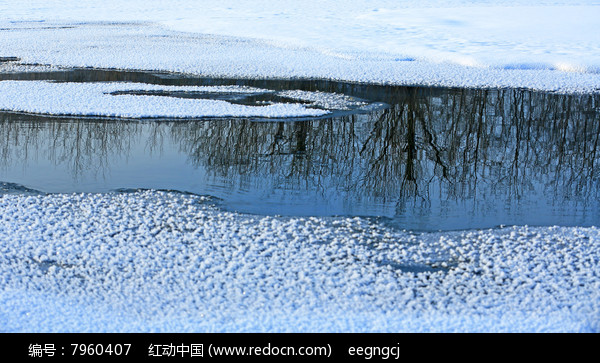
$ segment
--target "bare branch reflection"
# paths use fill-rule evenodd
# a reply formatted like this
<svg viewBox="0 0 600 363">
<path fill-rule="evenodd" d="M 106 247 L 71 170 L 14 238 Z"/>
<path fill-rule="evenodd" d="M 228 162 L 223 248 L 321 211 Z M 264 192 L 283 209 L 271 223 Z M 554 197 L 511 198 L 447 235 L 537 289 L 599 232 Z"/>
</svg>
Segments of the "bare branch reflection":
<svg viewBox="0 0 600 363">
<path fill-rule="evenodd" d="M 125 122 L 121 121 L 105 122 L 89 120 L 50 118 L 20 114 L 0 113 L 0 170 L 12 167 L 19 167 L 26 169 L 29 161 L 43 159 L 56 166 L 62 165 L 70 172 L 75 180 L 84 173 L 91 173 L 103 178 L 110 170 L 111 162 L 116 158 L 127 157 L 135 143 L 139 141 L 143 125 L 138 122 Z"/>
<path fill-rule="evenodd" d="M 599 200 L 599 181 L 600 95 L 561 95 L 520 90 L 482 90 L 388 87 L 380 94 L 391 107 L 368 114 L 357 114 L 335 118 L 303 121 L 258 122 L 246 119 L 211 120 L 188 122 L 157 122 L 103 121 L 49 118 L 4 113 L 0 115 L 0 168 L 27 168 L 28 159 L 45 158 L 55 165 L 63 165 L 75 178 L 84 173 L 101 173 L 104 178 L 115 158 L 151 159 L 166 148 L 176 148 L 188 158 L 190 167 L 205 170 L 207 179 L 198 183 L 197 193 L 208 193 L 204 186 L 209 184 L 250 194 L 267 189 L 280 191 L 279 195 L 293 198 L 300 193 L 326 198 L 340 198 L 357 209 L 382 205 L 393 204 L 398 216 L 414 210 L 427 214 L 432 203 L 444 207 L 447 202 L 499 203 L 509 204 L 542 199 L 559 208 L 566 202 L 589 207 L 586 213 L 592 213 Z"/>
</svg>

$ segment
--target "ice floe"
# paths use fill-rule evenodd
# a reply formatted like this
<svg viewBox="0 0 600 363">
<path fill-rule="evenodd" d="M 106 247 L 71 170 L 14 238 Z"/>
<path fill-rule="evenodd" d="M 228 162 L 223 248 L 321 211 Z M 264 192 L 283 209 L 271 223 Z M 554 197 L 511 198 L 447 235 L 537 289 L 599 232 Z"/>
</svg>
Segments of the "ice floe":
<svg viewBox="0 0 600 363">
<path fill-rule="evenodd" d="M 57 115 L 74 115 L 137 118 L 149 117 L 156 118 L 188 118 L 211 117 L 284 117 L 319 116 L 329 113 L 325 110 L 310 108 L 300 104 L 282 103 L 253 106 L 234 104 L 223 100 L 209 99 L 188 99 L 147 94 L 130 94 L 135 91 L 188 92 L 195 92 L 207 94 L 238 93 L 263 93 L 268 91 L 244 87 L 230 86 L 167 86 L 122 82 L 91 82 L 87 83 L 34 81 L 0 81 L 0 109 L 4 110 Z"/>
</svg>

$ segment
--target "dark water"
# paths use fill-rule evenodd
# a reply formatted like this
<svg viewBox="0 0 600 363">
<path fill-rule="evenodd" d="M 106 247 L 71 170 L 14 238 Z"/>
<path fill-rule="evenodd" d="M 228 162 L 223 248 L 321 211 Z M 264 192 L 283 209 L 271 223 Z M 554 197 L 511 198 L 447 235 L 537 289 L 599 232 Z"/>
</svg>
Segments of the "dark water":
<svg viewBox="0 0 600 363">
<path fill-rule="evenodd" d="M 453 89 L 359 85 L 325 81 L 215 80 L 164 74 L 79 70 L 70 72 L 0 75 L 0 79 L 53 79 L 65 81 L 123 80 L 174 85 L 207 85 L 238 84 L 277 90 L 288 89 L 316 90 L 343 93 L 377 102 L 387 103 L 391 107 L 364 114 L 348 114 L 322 119 L 262 121 L 238 118 L 232 119 L 181 121 L 138 121 L 111 119 L 59 118 L 0 112 L 0 181 L 5 183 L 4 192 L 16 185 L 46 192 L 102 192 L 120 189 L 152 188 L 176 190 L 218 197 L 225 209 L 261 214 L 298 215 L 353 215 L 382 217 L 383 221 L 399 228 L 427 230 L 491 227 L 503 224 L 556 225 L 600 225 L 600 191 L 598 166 L 600 162 L 600 95 L 560 95 L 512 89 L 501 90 Z"/>
</svg>

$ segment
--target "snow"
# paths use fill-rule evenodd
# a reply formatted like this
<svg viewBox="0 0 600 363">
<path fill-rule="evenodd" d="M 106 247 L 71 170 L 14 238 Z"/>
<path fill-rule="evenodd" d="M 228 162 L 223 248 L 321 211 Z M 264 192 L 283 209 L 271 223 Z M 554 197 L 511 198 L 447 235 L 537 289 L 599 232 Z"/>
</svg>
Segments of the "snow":
<svg viewBox="0 0 600 363">
<path fill-rule="evenodd" d="M 140 191 L 128 193 L 85 194 L 5 194 L 0 197 L 0 330 L 9 332 L 32 331 L 67 332 L 138 331 L 335 331 L 453 331 L 600 332 L 600 230 L 595 227 L 519 227 L 422 234 L 393 230 L 363 218 L 292 218 L 247 215 L 223 211 L 208 197 L 157 191 Z"/>
<path fill-rule="evenodd" d="M 236 116 L 253 117 L 284 117 L 321 116 L 329 112 L 324 110 L 308 108 L 300 104 L 283 103 L 260 106 L 250 106 L 235 104 L 221 100 L 199 99 L 187 99 L 154 95 L 121 94 L 117 92 L 148 91 L 177 92 L 199 92 L 205 94 L 258 94 L 270 92 L 261 89 L 231 86 L 210 87 L 178 86 L 161 86 L 146 84 L 123 82 L 92 82 L 88 83 L 33 81 L 0 81 L 0 110 L 4 110 L 59 115 L 76 115 L 136 118 L 148 117 L 157 118 L 180 118 Z M 322 97 L 315 93 L 313 98 L 317 103 Z"/>
<path fill-rule="evenodd" d="M 600 332 L 600 230 L 596 227 L 517 227 L 432 233 L 399 231 L 365 218 L 298 218 L 249 215 L 223 211 L 208 197 L 156 191 L 94 194 L 43 194 L 18 187 L 0 195 L 0 332 L 199 331 L 489 331 Z M 232 78 L 319 78 L 383 84 L 468 87 L 514 87 L 566 93 L 599 92 L 600 86 L 600 4 L 596 1 L 473 1 L 469 0 L 433 1 L 234 1 L 230 0 L 180 1 L 9 1 L 0 2 L 0 73 L 85 67 L 148 70 Z M 175 87 L 128 83 L 64 83 L 40 81 L 0 81 L 0 110 L 63 115 L 85 115 L 142 118 L 229 116 L 260 117 L 321 116 L 335 109 L 361 107 L 361 101 L 334 94 L 291 92 L 280 95 L 311 104 L 279 103 L 253 107 L 214 99 L 195 99 L 121 93 L 131 91 L 246 93 L 267 91 L 247 88 Z"/>
<path fill-rule="evenodd" d="M 600 86 L 600 4 L 594 1 L 460 1 L 434 2 L 377 0 L 373 1 L 305 1 L 298 3 L 275 1 L 244 2 L 223 0 L 203 1 L 201 7 L 194 1 L 160 2 L 156 1 L 102 2 L 88 0 L 73 2 L 52 1 L 4 2 L 0 4 L 1 20 L 0 56 L 17 56 L 27 63 L 50 64 L 56 66 L 159 70 L 200 74 L 208 76 L 289 78 L 298 77 L 326 78 L 359 82 L 475 87 L 521 87 L 560 92 L 597 92 Z"/>
<path fill-rule="evenodd" d="M 346 110 L 350 110 L 350 107 L 359 108 L 368 104 L 366 102 L 341 94 L 336 94 L 321 92 L 314 92 L 295 90 L 291 90 L 289 91 L 283 91 L 279 93 L 281 96 L 293 99 L 311 102 L 315 105 L 328 109 Z"/>
</svg>

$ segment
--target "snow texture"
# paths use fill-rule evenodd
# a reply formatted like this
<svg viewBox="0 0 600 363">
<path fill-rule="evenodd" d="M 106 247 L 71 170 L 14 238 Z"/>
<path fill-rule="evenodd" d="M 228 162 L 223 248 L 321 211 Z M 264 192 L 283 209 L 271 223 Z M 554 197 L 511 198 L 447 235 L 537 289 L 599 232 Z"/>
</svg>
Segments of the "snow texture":
<svg viewBox="0 0 600 363">
<path fill-rule="evenodd" d="M 294 3 L 270 0 L 247 2 L 227 0 L 197 2 L 186 0 L 172 2 L 146 1 L 100 1 L 85 0 L 74 2 L 52 1 L 6 1 L 0 4 L 4 20 L 0 22 L 0 57 L 20 57 L 23 62 L 49 64 L 56 66 L 156 70 L 191 73 L 207 76 L 289 78 L 302 77 L 410 85 L 481 87 L 520 87 L 561 92 L 597 92 L 600 88 L 600 7 L 597 1 L 433 1 L 352 0 L 348 1 L 305 1 Z"/>
<path fill-rule="evenodd" d="M 249 106 L 230 103 L 222 100 L 200 99 L 187 99 L 154 95 L 135 95 L 118 93 L 135 91 L 196 92 L 208 94 L 229 94 L 233 93 L 248 94 L 265 93 L 269 91 L 254 88 L 231 86 L 208 87 L 180 86 L 160 86 L 147 84 L 120 82 L 77 83 L 72 82 L 22 81 L 0 81 L 0 109 L 5 110 L 58 115 L 108 116 L 113 117 L 138 118 L 146 117 L 165 118 L 224 117 L 228 116 L 241 117 L 284 117 L 319 116 L 329 113 L 323 110 L 308 108 L 300 104 L 276 104 L 260 106 Z M 320 100 L 317 93 L 314 99 Z"/>
<path fill-rule="evenodd" d="M 488 230 L 417 234 L 392 230 L 380 224 L 361 218 L 291 218 L 246 215 L 219 210 L 210 198 L 162 191 L 142 191 L 126 193 L 90 194 L 3 194 L 0 199 L 0 331 L 100 332 L 105 331 L 335 331 L 470 331 L 599 332 L 600 328 L 600 232 L 596 227 L 513 227 Z"/>
<path fill-rule="evenodd" d="M 320 92 L 312 92 L 306 91 L 294 90 L 292 91 L 283 91 L 279 93 L 282 97 L 310 102 L 314 105 L 327 109 L 348 110 L 352 107 L 358 108 L 367 105 L 367 103 L 346 95 L 340 94 Z"/>
<path fill-rule="evenodd" d="M 400 232 L 363 218 L 291 218 L 245 215 L 221 210 L 205 197 L 158 191 L 97 194 L 40 194 L 30 190 L 12 190 L 0 196 L 0 331 L 98 332 L 103 331 L 525 331 L 600 332 L 600 230 L 596 227 L 513 227 L 487 230 L 429 233 Z M 442 3 L 438 1 L 251 1 L 216 0 L 142 1 L 9 1 L 0 2 L 0 73 L 21 72 L 28 63 L 43 71 L 74 67 L 153 70 L 235 78 L 318 78 L 386 84 L 476 87 L 519 87 L 567 93 L 600 91 L 600 4 L 596 1 L 525 0 L 491 1 L 452 0 Z M 113 83 L 98 84 L 1 81 L 0 108 L 26 112 L 131 117 L 182 117 L 252 115 L 267 117 L 322 114 L 326 111 L 299 104 L 274 104 L 259 108 L 213 100 L 110 93 L 124 90 L 156 90 L 160 86 Z M 296 93 L 297 99 L 330 105 L 333 100 Z"/>
</svg>

